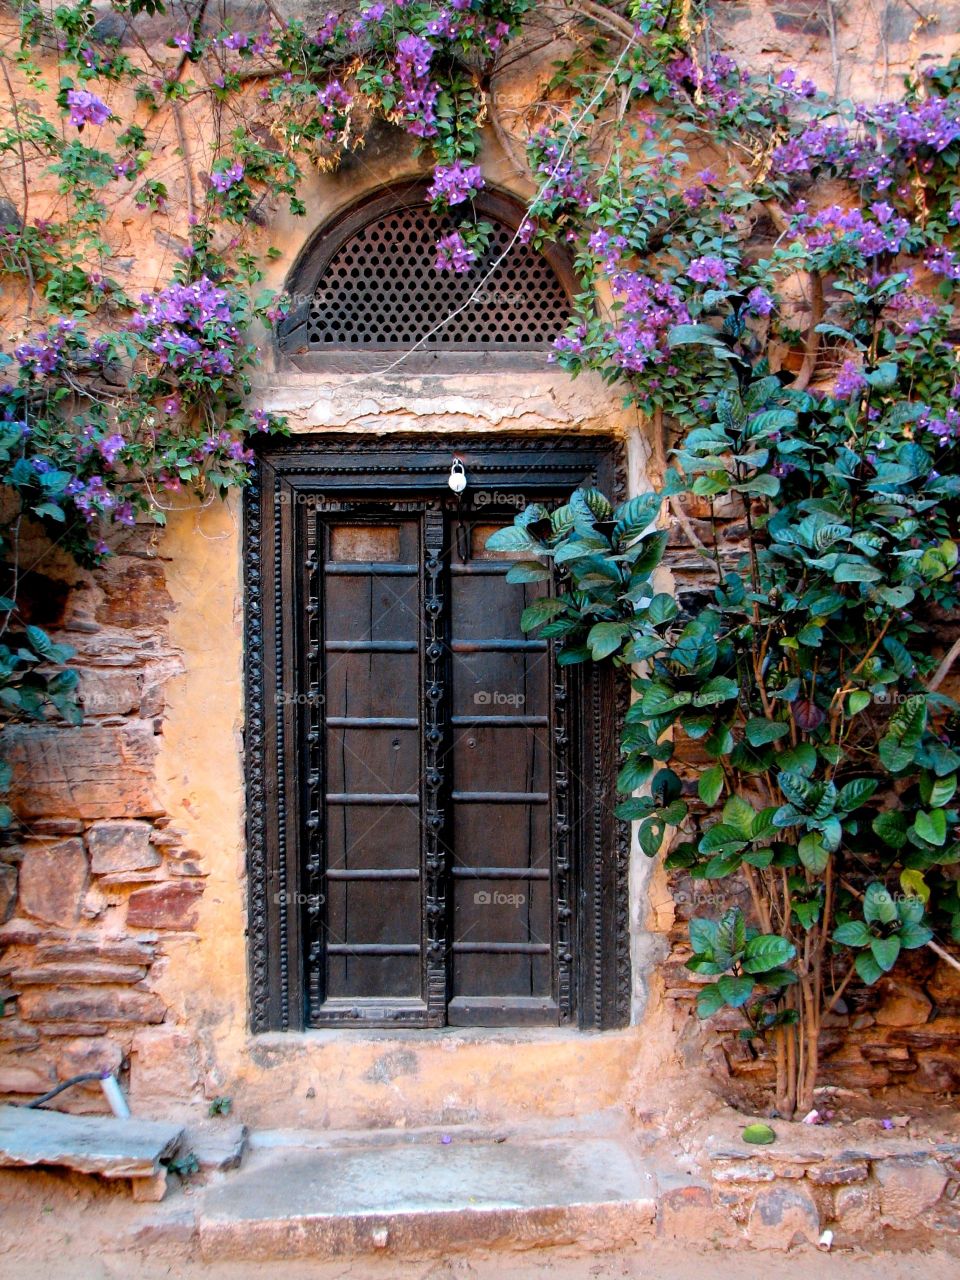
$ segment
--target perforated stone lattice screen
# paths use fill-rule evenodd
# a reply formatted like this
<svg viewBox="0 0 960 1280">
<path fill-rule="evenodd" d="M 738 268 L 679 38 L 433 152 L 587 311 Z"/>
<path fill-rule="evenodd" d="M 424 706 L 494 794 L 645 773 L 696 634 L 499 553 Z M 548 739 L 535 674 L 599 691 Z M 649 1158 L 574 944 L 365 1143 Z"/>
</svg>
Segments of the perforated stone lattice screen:
<svg viewBox="0 0 960 1280">
<path fill-rule="evenodd" d="M 406 347 L 417 343 L 446 317 L 453 317 L 421 345 L 431 349 L 527 349 L 549 345 L 561 332 L 571 312 L 569 297 L 550 263 L 532 248 L 513 241 L 515 233 L 509 226 L 485 215 L 494 228 L 489 249 L 470 271 L 461 275 L 435 271 L 436 240 L 451 228 L 447 220 L 420 204 L 386 214 L 366 224 L 337 249 L 323 273 L 306 322 L 306 350 Z M 487 279 L 487 273 L 509 246 L 508 254 Z M 480 285 L 478 297 L 468 301 Z"/>
</svg>

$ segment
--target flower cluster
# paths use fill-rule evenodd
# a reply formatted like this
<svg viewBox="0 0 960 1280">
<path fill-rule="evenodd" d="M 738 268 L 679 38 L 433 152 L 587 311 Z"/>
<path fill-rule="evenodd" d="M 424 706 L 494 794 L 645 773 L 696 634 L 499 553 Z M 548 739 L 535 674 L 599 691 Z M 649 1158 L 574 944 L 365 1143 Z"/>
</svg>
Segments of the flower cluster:
<svg viewBox="0 0 960 1280">
<path fill-rule="evenodd" d="M 850 360 L 846 360 L 843 365 L 835 381 L 834 392 L 835 397 L 840 400 L 850 400 L 859 395 L 866 389 L 868 383 L 860 368 Z"/>
<path fill-rule="evenodd" d="M 225 194 L 229 189 L 242 181 L 245 171 L 242 162 L 238 161 L 228 167 L 210 173 L 210 187 L 219 194 Z"/>
<path fill-rule="evenodd" d="M 829 165 L 840 166 L 851 158 L 851 141 L 848 130 L 843 125 L 827 126 L 816 124 L 809 126 L 774 149 L 771 158 L 771 169 L 773 173 L 788 175 L 811 171 L 819 165 Z"/>
<path fill-rule="evenodd" d="M 687 268 L 687 276 L 696 283 L 705 284 L 712 284 L 720 288 L 724 287 L 727 283 L 728 268 L 723 260 L 715 256 L 708 255 L 694 259 Z"/>
<path fill-rule="evenodd" d="M 47 330 L 38 334 L 30 341 L 19 344 L 14 351 L 15 357 L 25 372 L 34 375 L 48 375 L 56 372 L 62 368 L 66 355 L 65 350 L 69 336 L 76 330 L 76 322 L 62 317 Z"/>
<path fill-rule="evenodd" d="M 228 376 L 235 371 L 235 355 L 240 336 L 234 317 L 229 293 L 202 275 L 198 280 L 190 284 L 173 283 L 156 296 L 141 295 L 145 310 L 134 317 L 130 327 L 140 334 L 145 345 L 165 366 L 179 374 L 180 379 L 199 376 L 216 378 Z"/>
<path fill-rule="evenodd" d="M 803 239 L 809 250 L 820 250 L 839 243 L 866 258 L 899 253 L 910 230 L 910 223 L 887 203 L 876 202 L 869 206 L 870 218 L 858 207 L 845 208 L 836 204 L 809 215 L 801 201 L 792 224 L 792 234 Z"/>
<path fill-rule="evenodd" d="M 466 166 L 460 161 L 448 166 L 437 166 L 434 171 L 433 181 L 428 191 L 428 195 L 431 200 L 441 202 L 447 206 L 455 205 L 473 197 L 485 185 L 480 166 Z"/>
<path fill-rule="evenodd" d="M 69 89 L 66 95 L 66 99 L 69 110 L 69 121 L 80 130 L 88 123 L 99 126 L 105 123 L 111 116 L 110 108 L 98 97 L 88 90 L 76 89 Z"/>
<path fill-rule="evenodd" d="M 435 269 L 440 272 L 447 271 L 463 274 L 471 270 L 476 258 L 474 251 L 467 245 L 459 231 L 454 231 L 438 239 L 436 247 Z"/>
<path fill-rule="evenodd" d="M 409 34 L 397 41 L 394 65 L 401 93 L 400 107 L 407 131 L 416 136 L 427 138 L 436 136 L 437 132 L 435 109 L 440 87 L 430 78 L 430 68 L 434 50 L 429 41 L 420 36 Z"/>
<path fill-rule="evenodd" d="M 352 102 L 351 94 L 342 86 L 339 80 L 333 79 L 322 89 L 317 91 L 317 101 L 320 108 L 316 121 L 322 131 L 322 135 L 327 142 L 334 142 L 343 131 Z"/>
<path fill-rule="evenodd" d="M 610 334 L 615 346 L 614 360 L 623 370 L 642 371 L 649 363 L 659 364 L 671 357 L 668 340 L 669 332 L 674 326 L 691 322 L 690 313 L 677 287 L 640 273 L 620 272 L 613 282 L 615 297 L 621 301 L 625 319 L 613 327 Z"/>
<path fill-rule="evenodd" d="M 732 59 L 720 53 L 714 57 L 706 68 L 687 55 L 676 58 L 665 67 L 665 74 L 676 95 L 696 94 L 710 115 L 732 115 L 744 102 L 743 86 L 749 81 L 749 74 L 742 71 Z"/>
<path fill-rule="evenodd" d="M 536 206 L 572 207 L 582 212 L 590 205 L 591 197 L 586 164 L 577 152 L 575 144 L 579 139 L 561 139 L 551 136 L 544 127 L 535 135 L 533 154 L 536 176 L 543 181 Z"/>
<path fill-rule="evenodd" d="M 951 103 L 940 97 L 930 97 L 915 104 L 891 103 L 882 104 L 863 114 L 865 118 L 878 126 L 885 137 L 905 159 L 913 161 L 920 157 L 929 158 L 929 153 L 941 153 L 960 138 L 960 104 Z"/>
</svg>

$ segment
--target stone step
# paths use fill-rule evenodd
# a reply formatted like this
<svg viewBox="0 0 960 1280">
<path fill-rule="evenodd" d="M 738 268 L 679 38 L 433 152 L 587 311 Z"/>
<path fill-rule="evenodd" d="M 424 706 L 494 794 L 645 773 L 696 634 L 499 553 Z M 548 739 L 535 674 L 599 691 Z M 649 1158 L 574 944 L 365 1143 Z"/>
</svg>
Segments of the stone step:
<svg viewBox="0 0 960 1280">
<path fill-rule="evenodd" d="M 324 1258 L 380 1252 L 418 1254 L 494 1246 L 518 1248 L 575 1242 L 582 1248 L 610 1249 L 653 1234 L 657 1202 L 657 1181 L 626 1135 L 588 1137 L 577 1133 L 488 1135 L 422 1129 L 415 1134 L 337 1146 L 320 1139 L 295 1147 L 254 1141 L 243 1168 L 225 1181 L 198 1191 L 197 1232 L 201 1256 L 207 1260 Z"/>
<path fill-rule="evenodd" d="M 0 1167 L 27 1168 L 35 1166 L 58 1166 L 111 1179 L 126 1178 L 133 1180 L 135 1194 L 145 1199 L 162 1198 L 166 1173 L 160 1161 L 174 1153 L 183 1135 L 182 1125 L 133 1118 L 125 1119 L 100 1115 L 79 1116 L 51 1110 L 3 1105 L 0 1109 Z"/>
</svg>

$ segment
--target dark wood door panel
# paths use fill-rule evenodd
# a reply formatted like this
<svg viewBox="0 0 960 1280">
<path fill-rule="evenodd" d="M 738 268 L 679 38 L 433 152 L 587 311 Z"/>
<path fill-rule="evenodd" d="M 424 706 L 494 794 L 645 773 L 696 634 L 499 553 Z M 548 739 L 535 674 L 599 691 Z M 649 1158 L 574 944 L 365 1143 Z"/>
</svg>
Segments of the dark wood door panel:
<svg viewBox="0 0 960 1280">
<path fill-rule="evenodd" d="M 445 488 L 451 454 L 447 444 L 378 446 L 350 438 L 339 450 L 301 440 L 262 452 L 256 493 L 248 501 L 248 760 L 251 867 L 251 969 L 254 1026 L 533 1025 L 570 1021 L 600 1028 L 623 1020 L 628 1002 L 625 886 L 626 838 L 611 816 L 615 731 L 611 680 L 559 667 L 548 645 L 521 632 L 521 611 L 551 584 L 507 584 L 511 558 L 487 551 L 486 540 L 526 498 L 559 503 L 579 481 L 611 487 L 611 446 L 551 440 L 539 458 L 537 441 L 473 443 L 462 453 L 471 485 L 460 502 Z"/>
</svg>

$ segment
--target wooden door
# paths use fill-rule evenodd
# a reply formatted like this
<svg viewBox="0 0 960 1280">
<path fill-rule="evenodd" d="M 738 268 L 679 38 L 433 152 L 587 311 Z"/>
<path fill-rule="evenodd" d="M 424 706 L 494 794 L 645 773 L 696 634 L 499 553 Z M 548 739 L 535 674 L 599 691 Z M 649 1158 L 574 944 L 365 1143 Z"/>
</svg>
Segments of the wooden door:
<svg viewBox="0 0 960 1280">
<path fill-rule="evenodd" d="M 520 631 L 522 609 L 554 584 L 507 584 L 508 561 L 485 549 L 487 540 L 529 497 L 551 504 L 564 500 L 598 452 L 595 448 L 529 478 L 530 467 L 507 466 L 511 487 L 471 491 L 459 502 L 445 486 L 450 450 L 426 466 L 422 453 L 395 470 L 349 466 L 306 467 L 302 455 L 277 454 L 261 465 L 260 492 L 272 501 L 269 547 L 258 530 L 254 606 L 259 625 L 250 700 L 278 710 L 248 742 L 251 786 L 251 844 L 269 853 L 262 882 L 251 872 L 252 976 L 269 1002 L 261 1024 L 323 1026 L 612 1025 L 624 1017 L 626 984 L 625 841 L 613 817 L 613 683 L 603 673 L 559 667 L 549 644 Z M 501 446 L 491 448 L 495 465 L 512 456 Z M 468 476 L 482 472 L 483 461 L 468 457 Z"/>
</svg>

